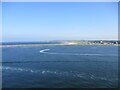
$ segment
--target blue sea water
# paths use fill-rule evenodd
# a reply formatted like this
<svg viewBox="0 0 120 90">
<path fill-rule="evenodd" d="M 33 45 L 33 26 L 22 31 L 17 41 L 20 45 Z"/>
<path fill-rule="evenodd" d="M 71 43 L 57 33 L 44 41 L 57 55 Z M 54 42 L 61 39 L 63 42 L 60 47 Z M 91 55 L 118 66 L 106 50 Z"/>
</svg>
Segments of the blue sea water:
<svg viewBox="0 0 120 90">
<path fill-rule="evenodd" d="M 0 67 L 1 70 L 2 68 L 3 76 L 3 88 L 14 88 L 12 87 L 21 88 L 95 88 L 104 88 L 117 87 L 118 85 L 118 47 L 116 46 L 19 46 L 17 47 L 3 47 L 2 52 L 3 53 L 2 58 L 3 62 L 2 60 L 3 67 Z"/>
<path fill-rule="evenodd" d="M 55 41 L 48 41 L 44 42 L 4 42 L 0 43 L 0 44 L 5 45 L 13 45 L 26 44 L 61 44 L 63 42 Z"/>
</svg>

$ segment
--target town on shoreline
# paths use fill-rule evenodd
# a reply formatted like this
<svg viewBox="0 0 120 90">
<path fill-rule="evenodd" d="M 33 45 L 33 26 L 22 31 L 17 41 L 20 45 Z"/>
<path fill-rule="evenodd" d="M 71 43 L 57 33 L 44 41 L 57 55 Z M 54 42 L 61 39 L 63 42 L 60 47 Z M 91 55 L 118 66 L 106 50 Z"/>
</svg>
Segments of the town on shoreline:
<svg viewBox="0 0 120 90">
<path fill-rule="evenodd" d="M 64 45 L 69 46 L 77 45 L 80 46 L 78 45 L 83 46 L 89 45 L 87 46 L 91 45 L 89 46 L 94 45 L 102 46 L 100 45 L 105 46 L 120 46 L 120 42 L 116 40 L 54 40 L 52 41 L 47 41 L 47 43 L 43 43 L 35 42 L 34 43 L 30 42 L 24 43 L 26 42 L 16 42 L 18 43 L 11 42 L 13 43 L 9 42 L 5 43 L 6 42 L 1 43 L 0 46 L 1 47 L 5 47 L 20 46 L 66 46 Z"/>
</svg>

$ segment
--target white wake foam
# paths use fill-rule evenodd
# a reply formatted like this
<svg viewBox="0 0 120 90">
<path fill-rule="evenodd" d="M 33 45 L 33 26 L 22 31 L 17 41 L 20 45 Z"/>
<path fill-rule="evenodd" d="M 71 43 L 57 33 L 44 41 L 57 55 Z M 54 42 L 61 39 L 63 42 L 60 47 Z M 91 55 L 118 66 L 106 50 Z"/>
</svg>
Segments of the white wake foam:
<svg viewBox="0 0 120 90">
<path fill-rule="evenodd" d="M 116 56 L 118 55 L 114 55 L 110 54 L 112 55 L 99 54 L 91 54 L 87 53 L 85 54 L 73 53 L 63 53 L 51 52 L 47 52 L 51 49 L 44 49 L 39 51 L 41 52 L 39 53 L 50 54 L 54 54 L 67 55 L 75 55 L 88 56 Z"/>
<path fill-rule="evenodd" d="M 51 50 L 49 49 L 44 49 L 39 51 L 42 53 L 44 53 L 46 51 Z"/>
</svg>

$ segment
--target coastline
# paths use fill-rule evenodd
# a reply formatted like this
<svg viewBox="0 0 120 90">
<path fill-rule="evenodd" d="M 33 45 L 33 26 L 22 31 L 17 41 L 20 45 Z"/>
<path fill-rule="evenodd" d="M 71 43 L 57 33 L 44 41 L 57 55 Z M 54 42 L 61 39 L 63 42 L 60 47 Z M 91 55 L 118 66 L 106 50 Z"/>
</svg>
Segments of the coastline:
<svg viewBox="0 0 120 90">
<path fill-rule="evenodd" d="M 23 46 L 120 46 L 120 45 L 119 41 L 111 40 L 110 41 L 106 40 L 92 40 L 94 41 L 87 40 L 89 41 L 85 40 L 84 41 L 80 40 L 82 41 L 76 40 L 54 40 L 56 41 L 42 42 L 2 42 L 0 45 L 0 47 L 16 47 L 20 46 L 18 47 Z"/>
<path fill-rule="evenodd" d="M 0 45 L 0 47 L 15 47 L 28 46 L 120 46 L 120 45 L 116 44 L 118 45 L 114 44 L 116 45 L 113 45 L 109 44 L 111 45 L 98 44 L 14 44 L 12 45 Z"/>
</svg>

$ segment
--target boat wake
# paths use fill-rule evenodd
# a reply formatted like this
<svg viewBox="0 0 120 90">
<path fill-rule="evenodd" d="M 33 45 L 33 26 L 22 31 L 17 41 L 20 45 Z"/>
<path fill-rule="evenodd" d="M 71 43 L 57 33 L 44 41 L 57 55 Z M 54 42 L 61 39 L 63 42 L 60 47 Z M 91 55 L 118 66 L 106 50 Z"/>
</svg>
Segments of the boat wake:
<svg viewBox="0 0 120 90">
<path fill-rule="evenodd" d="M 49 49 L 43 49 L 45 50 L 40 50 L 41 53 L 45 53 L 45 51 L 51 50 Z"/>
<path fill-rule="evenodd" d="M 51 52 L 47 52 L 51 50 L 49 49 L 44 49 L 39 51 L 41 52 L 39 53 L 48 54 L 53 54 L 66 55 L 74 55 L 87 56 L 116 56 L 118 55 L 113 55 L 111 54 L 112 55 L 108 54 L 110 55 L 100 54 L 86 54 L 88 53 L 84 54 L 74 53 L 63 53 Z"/>
</svg>

